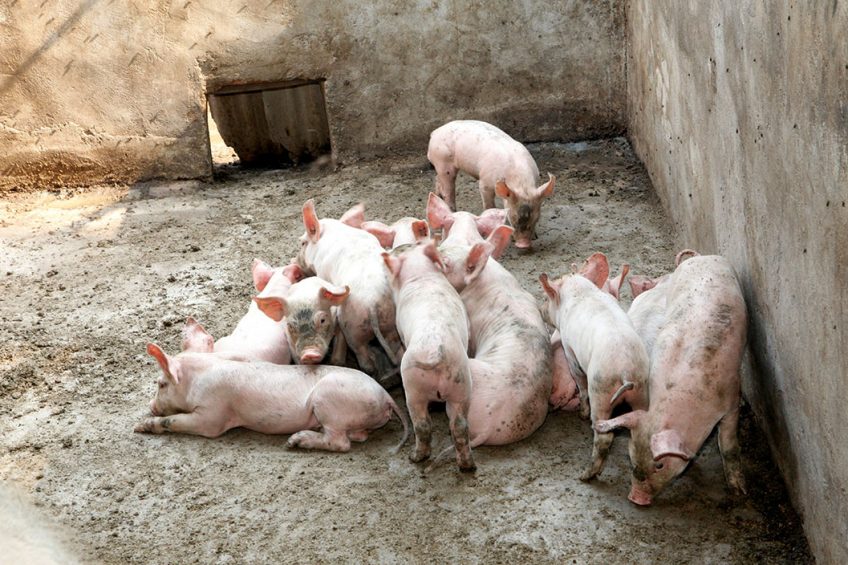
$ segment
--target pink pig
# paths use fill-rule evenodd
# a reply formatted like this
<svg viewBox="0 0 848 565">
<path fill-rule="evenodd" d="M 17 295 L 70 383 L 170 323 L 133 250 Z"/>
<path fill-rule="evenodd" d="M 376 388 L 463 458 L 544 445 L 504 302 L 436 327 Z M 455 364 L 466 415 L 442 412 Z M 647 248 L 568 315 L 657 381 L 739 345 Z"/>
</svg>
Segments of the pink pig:
<svg viewBox="0 0 848 565">
<path fill-rule="evenodd" d="M 253 361 L 264 361 L 285 365 L 291 362 L 290 350 L 285 339 L 285 326 L 279 321 L 273 321 L 260 311 L 256 304 L 251 302 L 247 313 L 238 323 L 230 335 L 215 340 L 194 318 L 188 317 L 183 333 L 182 351 L 225 353 L 227 357 L 234 360 Z M 257 291 L 265 291 L 284 296 L 292 285 L 304 277 L 298 265 L 289 265 L 285 267 L 273 268 L 259 259 L 254 259 L 252 270 L 254 285 Z"/>
<path fill-rule="evenodd" d="M 586 262 L 578 274 L 568 275 L 557 281 L 549 281 L 545 273 L 539 278 L 548 299 L 548 315 L 562 335 L 566 357 L 580 388 L 582 416 L 590 415 L 593 423 L 609 418 L 615 406 L 625 400 L 633 409 L 646 409 L 648 405 L 648 386 L 649 360 L 643 344 L 627 316 L 612 296 L 600 289 L 610 273 L 608 263 L 604 254 L 595 253 Z M 592 463 L 580 477 L 584 482 L 593 479 L 601 472 L 614 437 L 612 433 L 602 433 L 596 430 L 594 436 Z"/>
<path fill-rule="evenodd" d="M 523 249 L 530 248 L 540 214 L 542 200 L 553 193 L 556 178 L 551 174 L 547 183 L 537 187 L 539 173 L 536 163 L 526 147 L 493 125 L 481 121 L 461 120 L 450 122 L 431 132 L 427 157 L 436 169 L 436 193 L 444 199 L 451 210 L 455 210 L 455 184 L 457 172 L 461 170 L 478 180 L 484 209 L 495 208 L 495 195 L 503 199 L 510 223 L 515 229 L 516 247 Z"/>
<path fill-rule="evenodd" d="M 505 224 L 507 211 L 495 208 L 486 210 L 479 216 L 466 212 L 453 212 L 444 200 L 432 192 L 428 196 L 427 215 L 431 228 L 442 230 L 442 244 L 455 242 L 456 243 L 470 245 L 477 242 L 481 242 L 492 234 L 496 229 Z M 510 239 L 509 234 L 492 251 L 491 257 L 498 259 L 508 246 Z"/>
<path fill-rule="evenodd" d="M 386 424 L 394 412 L 404 424 L 404 437 L 396 450 L 404 444 L 408 435 L 407 420 L 387 392 L 371 378 L 357 370 L 331 366 L 286 366 L 260 362 L 243 362 L 224 359 L 217 354 L 184 352 L 174 356 L 167 355 L 156 344 L 149 344 L 146 351 L 159 362 L 163 374 L 158 380 L 158 390 L 150 405 L 152 416 L 135 426 L 135 432 L 160 434 L 166 432 L 194 434 L 214 438 L 235 427 L 243 427 L 266 434 L 293 434 L 287 442 L 287 446 L 336 451 L 349 451 L 351 441 L 366 441 L 369 432 Z"/>
<path fill-rule="evenodd" d="M 406 348 L 401 364 L 401 375 L 415 435 L 415 448 L 410 458 L 414 462 L 424 461 L 431 455 L 431 423 L 428 407 L 430 401 L 445 401 L 458 465 L 461 471 L 474 471 L 475 467 L 469 442 L 468 413 L 472 386 L 467 353 L 469 341 L 467 315 L 460 297 L 443 274 L 444 265 L 433 241 L 417 244 L 396 255 L 382 254 L 385 264 L 391 274 L 392 286 L 397 306 L 397 326 Z"/>
<path fill-rule="evenodd" d="M 392 364 L 398 366 L 402 352 L 401 340 L 395 327 L 395 311 L 389 279 L 381 257 L 384 250 L 374 236 L 358 228 L 363 222 L 363 210 L 360 204 L 344 214 L 341 220 L 317 218 L 313 200 L 308 200 L 303 207 L 303 220 L 306 231 L 301 238 L 301 248 L 296 262 L 306 271 L 314 273 L 321 278 L 339 286 L 348 286 L 351 295 L 339 308 L 338 321 L 347 344 L 353 350 L 362 371 L 377 374 L 377 361 L 368 343 L 376 337 Z M 396 370 L 379 376 L 383 381 L 396 374 Z"/>
<path fill-rule="evenodd" d="M 686 468 L 714 427 L 718 424 L 718 440 L 727 481 L 739 493 L 745 490 L 737 434 L 740 397 L 739 371 L 746 340 L 746 308 L 739 284 L 730 264 L 721 256 L 696 256 L 679 264 L 668 283 L 665 321 L 657 336 L 651 361 L 650 408 L 636 410 L 610 420 L 598 420 L 595 429 L 605 434 L 619 427 L 628 427 L 631 433 L 629 454 L 634 467 L 629 500 L 640 505 L 649 505 L 657 494 Z"/>
<path fill-rule="evenodd" d="M 377 238 L 383 248 L 394 249 L 404 245 L 412 244 L 430 237 L 429 227 L 426 221 L 410 217 L 404 217 L 390 225 L 377 221 L 364 221 L 360 227 Z"/>
</svg>

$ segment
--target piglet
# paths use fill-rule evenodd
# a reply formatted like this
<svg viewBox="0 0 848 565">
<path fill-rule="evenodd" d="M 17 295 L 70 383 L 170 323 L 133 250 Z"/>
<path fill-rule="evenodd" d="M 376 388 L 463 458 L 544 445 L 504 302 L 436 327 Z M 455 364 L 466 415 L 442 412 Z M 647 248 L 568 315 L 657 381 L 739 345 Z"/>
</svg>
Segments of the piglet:
<svg viewBox="0 0 848 565">
<path fill-rule="evenodd" d="M 235 427 L 243 427 L 266 434 L 293 434 L 287 442 L 287 446 L 334 451 L 349 451 L 351 441 L 366 441 L 369 432 L 385 425 L 394 413 L 404 424 L 404 436 L 396 450 L 404 444 L 408 435 L 407 420 L 393 400 L 381 386 L 365 374 L 352 369 L 329 366 L 286 366 L 260 362 L 242 362 L 223 359 L 218 354 L 185 352 L 170 357 L 154 344 L 148 344 L 147 351 L 159 363 L 163 374 L 158 380 L 158 389 L 150 405 L 152 416 L 137 425 L 134 431 L 145 433 L 185 433 L 214 438 Z"/>
<path fill-rule="evenodd" d="M 722 256 L 695 256 L 679 264 L 668 283 L 664 323 L 657 336 L 651 360 L 650 409 L 638 409 L 610 420 L 599 420 L 594 424 L 597 432 L 608 433 L 621 426 L 631 430 L 629 454 L 634 467 L 629 500 L 640 505 L 649 505 L 657 494 L 684 470 L 717 424 L 719 447 L 728 484 L 739 493 L 745 491 L 737 433 L 740 398 L 739 370 L 746 341 L 747 323 L 746 308 L 739 284 L 731 266 Z"/>
<path fill-rule="evenodd" d="M 214 352 L 224 354 L 230 359 L 248 361 L 264 361 L 280 364 L 289 364 L 291 360 L 290 350 L 285 338 L 285 327 L 279 320 L 272 320 L 262 313 L 255 303 L 251 302 L 247 312 L 238 323 L 230 335 L 219 338 L 217 342 L 192 316 L 188 318 L 183 332 L 182 351 L 205 352 Z M 272 293 L 279 296 L 285 296 L 293 284 L 303 278 L 303 271 L 296 265 L 274 268 L 255 258 L 251 270 L 256 291 Z"/>
<path fill-rule="evenodd" d="M 404 245 L 412 244 L 429 238 L 430 234 L 429 227 L 426 221 L 410 217 L 404 217 L 390 225 L 377 221 L 364 221 L 360 227 L 377 238 L 381 246 L 388 249 L 394 249 Z"/>
<path fill-rule="evenodd" d="M 474 471 L 475 467 L 469 442 L 468 413 L 471 396 L 471 378 L 467 353 L 469 341 L 467 315 L 461 299 L 443 274 L 444 265 L 433 241 L 417 244 L 396 255 L 382 254 L 386 267 L 390 273 L 397 311 L 397 326 L 406 349 L 401 362 L 401 376 L 415 436 L 415 448 L 410 458 L 414 463 L 427 459 L 431 453 L 431 421 L 427 405 L 432 401 L 445 402 L 458 465 L 461 471 Z"/>
<path fill-rule="evenodd" d="M 549 281 L 546 274 L 541 275 L 540 281 L 547 296 L 548 315 L 562 336 L 566 357 L 581 389 L 581 409 L 584 416 L 589 413 L 593 423 L 609 418 L 615 406 L 625 400 L 632 409 L 646 409 L 648 405 L 648 390 L 649 360 L 643 344 L 625 313 L 612 296 L 600 289 L 610 273 L 608 263 L 603 253 L 595 253 L 585 263 L 578 273 L 565 276 L 556 281 Z M 601 472 L 614 437 L 612 433 L 602 433 L 596 430 L 594 436 L 592 464 L 581 476 L 581 480 L 587 481 L 594 478 Z"/>
<path fill-rule="evenodd" d="M 496 208 L 485 210 L 481 215 L 477 216 L 468 212 L 453 212 L 443 199 L 431 192 L 428 197 L 427 214 L 429 224 L 434 229 L 442 229 L 441 240 L 442 245 L 450 245 L 454 244 L 469 245 L 480 242 L 489 237 L 501 226 L 506 223 L 506 211 Z M 499 244 L 492 250 L 491 257 L 498 260 L 509 245 L 510 237 L 499 239 Z"/>
<path fill-rule="evenodd" d="M 511 225 L 515 228 L 516 247 L 523 249 L 530 248 L 540 214 L 542 200 L 554 193 L 555 177 L 549 174 L 549 181 L 537 187 L 539 175 L 538 167 L 526 147 L 495 126 L 482 121 L 460 120 L 450 122 L 431 132 L 427 157 L 436 170 L 436 193 L 446 201 L 451 210 L 455 210 L 455 184 L 457 172 L 461 170 L 478 180 L 484 209 L 495 208 L 495 194 L 502 199 Z"/>
</svg>

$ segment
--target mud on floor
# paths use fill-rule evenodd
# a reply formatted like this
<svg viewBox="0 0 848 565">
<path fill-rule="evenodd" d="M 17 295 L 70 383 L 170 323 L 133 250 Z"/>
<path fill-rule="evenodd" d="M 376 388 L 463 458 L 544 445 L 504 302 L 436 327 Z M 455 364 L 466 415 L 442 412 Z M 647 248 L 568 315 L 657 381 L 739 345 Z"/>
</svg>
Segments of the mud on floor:
<svg viewBox="0 0 848 565">
<path fill-rule="evenodd" d="M 426 476 L 402 454 L 389 453 L 401 430 L 395 421 L 346 455 L 287 451 L 281 438 L 236 429 L 216 440 L 185 436 L 132 434 L 132 426 L 145 415 L 158 370 L 143 348 L 149 340 L 176 352 L 182 320 L 193 314 L 215 335 L 225 335 L 246 309 L 253 292 L 249 269 L 253 257 L 284 263 L 296 252 L 302 202 L 314 196 L 320 216 L 338 216 L 351 205 L 364 200 L 368 219 L 390 220 L 405 215 L 422 216 L 434 175 L 423 157 L 386 159 L 330 171 L 228 172 L 215 185 L 187 182 L 99 188 L 75 195 L 46 193 L 0 200 L 0 478 L 24 490 L 61 531 L 70 548 L 85 561 L 113 563 L 208 563 L 341 561 L 502 563 L 513 562 L 633 563 L 676 562 L 721 563 L 811 563 L 797 516 L 793 513 L 762 438 L 747 412 L 741 427 L 750 497 L 736 501 L 727 494 L 715 438 L 711 438 L 688 471 L 648 510 L 627 502 L 630 475 L 626 433 L 617 437 L 605 471 L 597 482 L 583 485 L 577 478 L 591 455 L 591 428 L 574 413 L 554 413 L 533 437 L 512 446 L 476 449 L 477 473 L 468 477 L 447 465 Z M 642 168 L 623 139 L 587 143 L 530 145 L 541 171 L 557 174 L 557 188 L 543 210 L 534 253 L 508 249 L 503 262 L 531 293 L 541 298 L 537 277 L 543 271 L 558 275 L 595 250 L 607 252 L 614 269 L 627 260 L 636 274 L 659 275 L 673 266 L 673 232 Z M 475 182 L 463 176 L 458 184 L 458 207 L 479 213 L 481 205 Z M 443 413 L 436 415 L 436 448 L 449 440 Z"/>
</svg>

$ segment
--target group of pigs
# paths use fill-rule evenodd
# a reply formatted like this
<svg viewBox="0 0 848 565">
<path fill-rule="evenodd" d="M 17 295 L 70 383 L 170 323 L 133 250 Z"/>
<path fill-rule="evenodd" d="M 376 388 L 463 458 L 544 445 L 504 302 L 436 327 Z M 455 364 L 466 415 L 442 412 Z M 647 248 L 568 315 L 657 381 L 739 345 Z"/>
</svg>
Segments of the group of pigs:
<svg viewBox="0 0 848 565">
<path fill-rule="evenodd" d="M 475 121 L 454 121 L 433 131 L 427 155 L 436 170 L 436 192 L 429 195 L 425 221 L 406 217 L 390 225 L 365 220 L 363 205 L 354 206 L 339 219 L 318 218 L 312 199 L 304 204 L 300 252 L 287 267 L 274 268 L 256 259 L 251 270 L 257 295 L 231 335 L 216 340 L 190 317 L 183 331 L 182 353 L 171 356 L 152 343 L 147 349 L 163 369 L 148 417 L 135 428 L 140 432 L 180 432 L 215 437 L 238 425 L 269 434 L 292 434 L 287 446 L 343 451 L 397 415 L 405 432 L 396 452 L 407 442 L 408 418 L 385 390 L 401 381 L 416 443 L 409 458 L 416 463 L 431 458 L 432 430 L 429 408 L 432 402 L 444 402 L 453 443 L 434 458 L 431 467 L 453 455 L 461 471 L 475 470 L 472 448 L 481 445 L 502 445 L 526 438 L 542 425 L 549 409 L 579 410 L 582 417 L 591 418 L 594 434 L 592 461 L 580 479 L 591 480 L 601 472 L 617 427 L 630 428 L 630 457 L 634 466 L 630 501 L 644 505 L 687 466 L 716 424 L 727 481 L 737 491 L 745 491 L 736 432 L 741 389 L 738 376 L 746 333 L 746 309 L 736 277 L 725 259 L 684 250 L 676 257 L 676 270 L 658 279 L 632 276 L 629 282 L 634 301 L 626 313 L 618 303 L 619 291 L 628 274 L 627 264 L 613 280 L 606 257 L 598 252 L 558 280 L 539 277 L 548 303 L 540 310 L 535 299 L 498 260 L 513 236 L 519 248 L 530 248 L 542 201 L 554 191 L 554 176 L 537 188 L 538 168 L 526 148 L 492 125 Z M 459 170 L 478 178 L 485 211 L 479 216 L 455 209 L 455 179 Z M 613 418 L 613 411 L 625 402 L 630 409 Z M 503 209 L 494 208 L 494 195 L 503 199 Z"/>
</svg>

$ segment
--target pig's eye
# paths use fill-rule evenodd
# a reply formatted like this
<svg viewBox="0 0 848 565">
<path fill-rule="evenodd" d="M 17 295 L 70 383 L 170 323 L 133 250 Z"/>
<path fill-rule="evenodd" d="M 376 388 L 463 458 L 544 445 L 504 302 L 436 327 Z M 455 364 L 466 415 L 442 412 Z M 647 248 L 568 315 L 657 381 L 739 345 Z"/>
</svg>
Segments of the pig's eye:
<svg viewBox="0 0 848 565">
<path fill-rule="evenodd" d="M 664 467 L 664 463 L 660 462 L 656 463 L 655 464 L 655 469 L 658 470 L 662 470 Z"/>
<path fill-rule="evenodd" d="M 320 316 L 319 315 L 318 322 L 320 326 L 325 326 L 327 323 L 327 317 L 324 315 Z"/>
<path fill-rule="evenodd" d="M 164 381 L 161 380 L 157 382 L 160 389 L 166 387 L 167 385 L 168 384 Z"/>
</svg>

